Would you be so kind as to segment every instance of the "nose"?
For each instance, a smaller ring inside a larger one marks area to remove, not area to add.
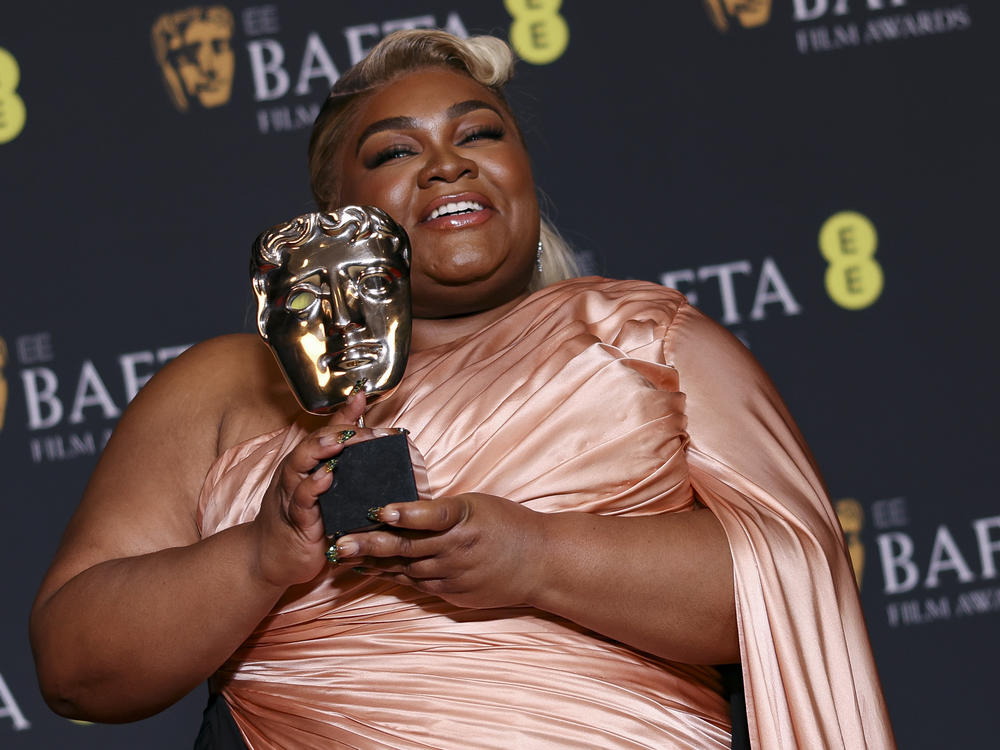
[[[323,312],[328,334],[345,334],[351,331],[362,329],[362,317],[359,310],[348,300],[340,286],[336,284],[331,284],[329,297],[323,301]]]
[[[216,56],[213,51],[209,42],[201,42],[198,46],[196,53],[196,60],[199,71],[207,78],[214,78],[217,76],[216,63]]]
[[[453,183],[464,177],[475,179],[478,175],[478,165],[474,160],[465,156],[454,147],[450,145],[429,147],[426,153],[426,160],[418,174],[418,187],[427,189],[437,182],[448,183]]]

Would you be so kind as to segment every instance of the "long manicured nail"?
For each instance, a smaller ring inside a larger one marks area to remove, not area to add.
[[[374,507],[368,510],[367,516],[370,521],[378,523],[391,523],[399,520],[400,515],[398,510],[391,509],[387,509],[383,506],[378,507]]]
[[[324,470],[327,474],[333,472],[336,467],[338,463],[338,459],[334,457],[325,462],[324,466]]]
[[[341,430],[337,435],[336,440],[337,444],[342,444],[346,442],[357,434],[355,430],[351,429]]]
[[[339,559],[354,557],[359,553],[359,546],[357,542],[339,540],[336,546],[337,554]]]
[[[336,545],[331,545],[327,550],[325,554],[327,559],[328,563],[332,564],[336,564],[339,562],[338,557],[338,550]]]
[[[363,391],[367,384],[368,380],[367,376],[358,380],[354,385],[351,390],[349,395],[354,395]]]

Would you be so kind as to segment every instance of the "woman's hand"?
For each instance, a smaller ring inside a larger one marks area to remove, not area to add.
[[[330,423],[306,437],[281,461],[262,500],[260,512],[252,523],[256,536],[259,574],[266,582],[283,588],[313,579],[327,564],[325,553],[328,546],[318,499],[332,484],[332,473],[324,468],[323,463],[339,455],[347,442],[357,442],[390,433],[388,430],[373,430],[357,428],[356,421],[364,413],[365,399],[362,393],[351,396],[343,407],[332,415]]]
[[[379,518],[393,529],[351,534],[337,541],[339,564],[355,567],[365,574],[374,575],[433,594],[457,606],[483,608],[521,605],[527,603],[540,579],[538,566],[544,543],[544,515],[502,498],[478,493],[469,493],[426,501],[391,504],[380,509]]]

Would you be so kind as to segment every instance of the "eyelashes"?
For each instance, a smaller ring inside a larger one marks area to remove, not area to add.
[[[408,144],[393,144],[376,152],[363,162],[368,169],[374,169],[388,162],[414,155],[418,153],[416,147]],[[458,139],[456,145],[463,146],[475,143],[482,140],[498,141],[503,139],[505,132],[504,127],[497,125],[484,125],[474,127],[463,132]]]
[[[473,128],[465,133],[460,140],[460,144],[482,140],[500,140],[504,134],[504,129],[497,125],[484,125]]]
[[[394,145],[376,152],[374,155],[365,161],[365,166],[370,169],[377,167],[389,161],[407,156],[415,153],[411,147],[403,145]]]

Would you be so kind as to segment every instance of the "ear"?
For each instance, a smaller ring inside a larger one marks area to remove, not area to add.
[[[266,328],[269,315],[269,308],[266,293],[261,289],[257,290],[257,279],[255,279],[255,295],[257,299],[257,317],[256,319],[258,332],[264,341],[268,341],[269,339]]]
[[[269,314],[269,309],[268,296],[266,292],[268,273],[251,261],[251,288],[257,302],[257,313],[256,320],[258,332],[264,341],[268,341],[268,336],[266,331],[266,327]]]

